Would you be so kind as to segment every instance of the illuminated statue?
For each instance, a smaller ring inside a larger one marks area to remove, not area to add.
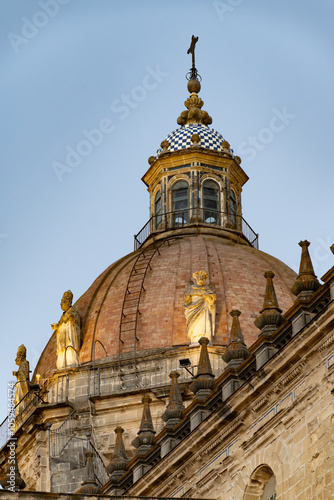
[[[200,271],[193,274],[193,278],[197,281],[197,285],[191,280],[188,281],[184,302],[185,313],[187,324],[188,337],[190,338],[192,344],[196,344],[201,337],[207,337],[211,342],[215,332],[215,323],[216,301],[215,287],[213,284],[205,285],[208,276],[205,271]]]
[[[29,363],[26,359],[26,347],[22,344],[18,349],[16,358],[15,362],[19,367],[18,371],[13,371],[13,375],[17,378],[16,386],[16,390],[14,403],[15,405],[20,402],[23,398],[29,391]]]
[[[64,311],[58,323],[50,325],[57,333],[57,369],[60,370],[66,367],[74,367],[79,365],[79,352],[81,340],[80,337],[80,318],[79,314],[73,306],[72,307],[73,295],[70,290],[64,293],[60,304],[63,311]]]

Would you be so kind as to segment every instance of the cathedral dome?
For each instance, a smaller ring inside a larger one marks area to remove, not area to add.
[[[167,151],[172,152],[192,147],[194,144],[191,137],[195,134],[198,134],[199,138],[198,146],[211,150],[219,151],[223,151],[222,144],[224,140],[223,136],[213,128],[199,123],[193,124],[194,123],[189,123],[171,132],[165,139],[169,144]],[[157,150],[156,157],[160,155],[162,149],[161,147]]]
[[[111,363],[140,356],[157,355],[195,345],[201,336],[208,336],[219,353],[227,345],[232,323],[230,313],[233,309],[241,311],[240,322],[246,346],[250,347],[258,338],[259,332],[254,323],[263,307],[266,283],[263,274],[269,271],[275,274],[274,283],[280,308],[284,311],[292,306],[294,299],[290,289],[296,278],[295,273],[279,260],[258,250],[258,237],[242,216],[241,191],[248,177],[240,166],[241,159],[234,156],[233,151],[220,133],[210,127],[213,119],[202,108],[204,103],[196,92],[201,89],[194,66],[188,88],[190,94],[177,121],[180,128],[170,133],[155,155],[149,159],[150,166],[143,178],[150,194],[150,219],[135,237],[135,252],[128,254],[106,269],[77,301],[74,307],[81,319],[81,331],[80,364]],[[57,358],[57,338],[54,332],[40,359],[35,370],[43,379],[50,377],[56,370]],[[202,284],[190,282],[194,274],[206,277]],[[203,305],[196,310],[196,300]]]
[[[279,307],[284,311],[291,307],[294,301],[290,288],[295,281],[296,275],[290,268],[277,259],[249,245],[237,243],[221,235],[211,227],[198,229],[186,228],[176,230],[173,237],[163,240],[158,251],[154,251],[154,245],[147,242],[146,246],[122,258],[105,270],[76,302],[75,307],[81,317],[82,344],[80,351],[80,364],[93,363],[93,354],[95,346],[95,361],[118,356],[121,344],[119,340],[120,326],[128,283],[135,261],[141,253],[153,252],[149,267],[142,282],[143,287],[138,304],[139,313],[133,338],[123,356],[132,356],[134,348],[139,353],[160,349],[164,350],[189,346],[184,309],[184,299],[187,283],[196,271],[203,270],[207,272],[209,282],[215,284],[217,299],[217,309],[213,345],[223,346],[227,345],[231,323],[230,310],[237,309],[241,310],[240,322],[246,345],[251,346],[257,339],[260,332],[254,325],[254,321],[262,308],[265,289],[264,273],[269,270],[275,273],[274,281]],[[39,373],[43,379],[52,375],[56,368],[56,339],[54,333],[38,362],[35,373]]]

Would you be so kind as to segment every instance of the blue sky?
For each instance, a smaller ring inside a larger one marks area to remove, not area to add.
[[[133,237],[148,219],[148,194],[140,179],[148,167],[147,158],[153,154],[170,131],[177,128],[176,121],[187,97],[185,75],[192,64],[187,52],[192,34],[199,36],[196,52],[196,65],[203,79],[201,94],[205,108],[213,118],[213,127],[223,134],[243,160],[242,166],[250,178],[243,191],[243,216],[260,236],[260,248],[298,270],[300,255],[299,240],[308,238],[316,274],[320,277],[334,264],[334,257],[327,248],[334,242],[333,215],[333,90],[334,86],[333,31],[334,0],[296,0],[224,0],[218,1],[196,0],[141,0],[0,0],[0,54],[3,70],[0,81],[1,109],[1,168],[0,253],[1,257],[2,355],[0,370],[0,412],[5,416],[7,384],[15,367],[16,349],[23,342],[26,346],[32,371],[52,332],[50,325],[60,318],[60,299],[64,290],[71,289],[76,300],[108,265],[133,250]]]

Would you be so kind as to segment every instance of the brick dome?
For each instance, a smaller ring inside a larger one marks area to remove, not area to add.
[[[136,347],[137,351],[178,347],[189,344],[183,305],[187,281],[191,278],[193,273],[202,269],[209,274],[208,280],[216,285],[217,305],[215,336],[212,344],[222,346],[226,345],[231,324],[230,310],[238,308],[241,312],[240,321],[245,341],[248,347],[258,338],[259,331],[254,324],[254,320],[262,308],[266,282],[264,272],[270,270],[275,273],[274,283],[279,305],[283,312],[292,306],[294,300],[290,289],[297,275],[290,268],[277,259],[246,244],[237,243],[219,235],[208,228],[198,234],[184,231],[172,239],[166,240],[152,258],[151,267],[147,272],[144,282],[145,291],[141,293],[136,334],[137,338]],[[102,343],[109,357],[118,356],[119,348],[119,329],[125,291],[133,265],[141,249],[119,260],[106,269],[77,301],[75,306],[82,318],[82,344],[80,352],[80,364],[91,363],[94,341],[95,343],[95,360],[102,360],[106,355],[99,342]],[[54,333],[42,354],[35,371],[43,378],[51,376],[56,368],[56,339]]]

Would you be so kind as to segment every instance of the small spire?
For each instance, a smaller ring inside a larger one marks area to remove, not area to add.
[[[184,415],[184,410],[185,408],[183,404],[181,395],[177,380],[181,374],[176,371],[172,371],[169,375],[172,381],[169,399],[169,403],[163,415],[162,414],[162,419],[166,424],[166,428],[172,428],[180,422]]]
[[[274,331],[283,323],[284,319],[282,315],[282,310],[278,307],[278,303],[273,283],[274,273],[270,271],[268,271],[263,274],[267,281],[264,299],[263,308],[260,312],[260,316],[255,319],[255,326],[260,329],[264,333],[268,333],[270,334]]]
[[[226,350],[223,356],[223,360],[227,363],[229,367],[237,367],[246,359],[250,356],[250,354],[245,344],[243,335],[241,329],[239,318],[241,313],[238,309],[234,309],[229,313],[232,317],[232,324],[230,333],[229,340]]]
[[[94,494],[98,492],[99,488],[96,482],[93,459],[94,455],[92,451],[85,451],[86,461],[86,465],[85,472],[82,483],[82,487],[75,493],[83,493]]]
[[[128,459],[126,453],[122,437],[124,430],[119,426],[113,431],[116,433],[116,437],[114,453],[113,457],[107,469],[107,473],[111,474],[111,478],[117,480],[123,475],[127,468]]]
[[[314,271],[308,248],[310,244],[307,240],[298,242],[302,249],[300,265],[299,274],[296,281],[291,289],[292,293],[297,296],[301,299],[306,299],[312,295],[320,286],[320,284],[314,272]]]
[[[142,399],[142,403],[144,404],[143,413],[140,428],[135,439],[132,444],[137,450],[137,454],[143,454],[147,453],[152,446],[154,439],[155,431],[153,425],[149,404],[153,401],[147,393]]]
[[[198,366],[197,374],[194,381],[190,384],[189,388],[192,392],[196,394],[199,399],[204,399],[215,388],[214,373],[213,375],[207,348],[210,340],[206,337],[201,337],[198,342],[201,346],[201,348]]]

